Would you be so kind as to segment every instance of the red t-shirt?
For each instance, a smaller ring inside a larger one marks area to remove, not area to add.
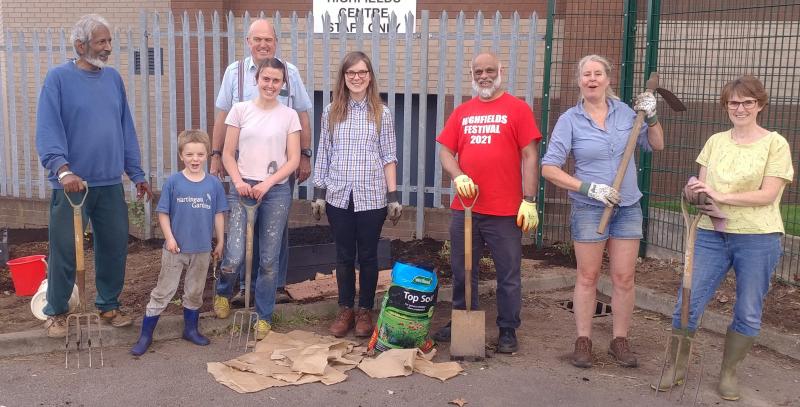
[[[473,209],[476,213],[500,216],[516,216],[522,197],[521,150],[534,140],[538,142],[542,137],[529,106],[523,101],[505,92],[502,96],[492,101],[486,102],[477,97],[458,106],[449,117],[441,134],[437,137],[437,141],[457,154],[457,159],[462,171],[472,179],[479,188],[479,197]],[[463,211],[461,203],[455,195],[450,208]]]

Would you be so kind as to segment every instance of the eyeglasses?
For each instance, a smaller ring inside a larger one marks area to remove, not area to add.
[[[349,79],[354,79],[357,75],[360,79],[364,79],[368,76],[369,72],[370,71],[363,70],[365,71],[347,71],[345,72],[345,76]]]
[[[743,106],[747,110],[753,109],[757,104],[757,100],[753,99],[741,101],[735,101],[731,100],[727,101],[727,105],[728,109],[733,110],[738,110],[739,106]]]

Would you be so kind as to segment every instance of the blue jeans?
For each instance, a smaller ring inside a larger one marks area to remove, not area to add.
[[[706,306],[731,267],[733,267],[736,279],[736,297],[730,329],[745,336],[757,336],[760,330],[764,299],[769,289],[770,281],[782,254],[781,233],[761,234],[738,234],[718,232],[712,230],[698,229],[694,250],[694,261],[688,327],[691,332],[696,330]],[[679,297],[673,316],[673,328],[680,328],[682,296],[679,290]]]
[[[291,202],[291,192],[288,183],[274,185],[264,196],[255,213],[259,227],[254,233],[258,235],[259,245],[259,261],[255,286],[255,307],[260,319],[271,322],[278,279],[277,259],[281,246],[288,217],[288,213]],[[231,189],[229,201],[238,202],[231,206],[231,211],[229,217],[230,226],[225,248],[225,253],[221,268],[226,271],[236,270],[245,261],[247,216],[244,206],[238,203],[239,196],[235,189]],[[219,294],[230,298],[232,287],[227,283],[223,288],[220,283],[217,288]],[[253,204],[254,200],[246,198],[245,203]]]
[[[284,230],[284,234],[278,258],[278,275],[277,288],[285,288],[288,269],[288,255],[289,249],[288,228],[288,221]],[[243,263],[237,270],[240,291],[245,289],[245,268]],[[290,187],[290,193],[293,194],[295,181],[294,174],[292,174],[287,181]],[[230,208],[238,204],[238,195],[234,196],[232,202],[230,194],[228,196],[228,203]],[[258,251],[254,251],[253,258],[253,264],[259,264],[259,255]],[[254,244],[257,248],[259,244],[258,235],[254,234]],[[227,288],[228,281],[219,281],[217,286],[223,285]],[[260,220],[257,219],[256,228],[260,228]],[[252,276],[253,282],[257,281],[257,274]]]

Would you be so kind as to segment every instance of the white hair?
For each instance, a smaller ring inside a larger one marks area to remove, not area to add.
[[[77,53],[77,49],[74,44],[78,41],[84,44],[88,44],[92,37],[92,33],[100,27],[104,27],[110,30],[110,25],[103,17],[97,14],[88,14],[81,17],[73,27],[70,37],[70,40],[75,48],[76,56],[81,57]]]

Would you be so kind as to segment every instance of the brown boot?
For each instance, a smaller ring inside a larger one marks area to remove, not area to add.
[[[355,317],[356,321],[355,334],[356,337],[368,337],[372,335],[374,326],[372,321],[371,314],[371,310],[364,308],[359,308],[357,312]]]
[[[588,337],[582,336],[576,339],[573,352],[571,358],[571,362],[574,366],[582,368],[588,368],[592,366],[592,342]]]
[[[612,356],[622,367],[627,367],[632,368],[638,366],[638,362],[630,348],[630,345],[626,337],[615,337],[611,342],[609,347],[608,354]]]
[[[346,336],[350,329],[352,329],[354,325],[354,312],[352,307],[348,307],[340,306],[338,314],[335,320],[331,325],[329,329],[330,333],[336,337],[342,337]]]

